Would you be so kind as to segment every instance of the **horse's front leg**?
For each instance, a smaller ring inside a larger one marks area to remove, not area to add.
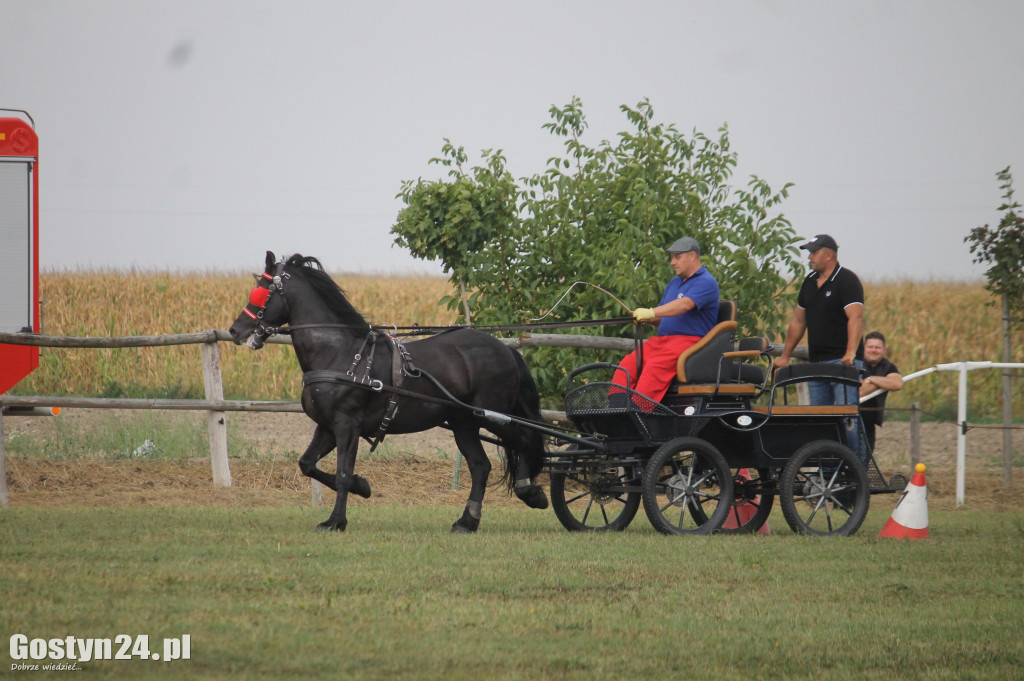
[[[337,475],[330,474],[318,468],[317,463],[325,457],[336,446],[336,439],[332,430],[323,426],[317,425],[312,440],[304,453],[299,460],[299,466],[302,473],[306,476],[314,479],[331,489],[337,492]],[[371,495],[371,489],[367,480],[357,475],[352,475],[349,482],[348,491],[368,499]]]
[[[358,432],[353,426],[344,430],[342,436],[338,438],[338,429],[334,430],[337,439],[338,461],[334,487],[336,491],[336,499],[334,508],[328,520],[318,525],[317,530],[322,531],[332,530],[343,531],[347,528],[347,500],[350,489],[359,487],[353,474],[358,443]],[[369,496],[369,486],[366,481],[360,478],[366,489],[365,496]]]
[[[453,430],[456,443],[467,463],[471,478],[471,491],[462,516],[452,526],[451,533],[471,533],[477,531],[480,522],[482,507],[482,502],[487,482],[491,469],[491,465],[479,437],[479,427],[466,425],[458,426],[453,425]]]
[[[315,430],[312,440],[298,462],[301,472],[307,477],[313,478],[322,484],[336,491],[335,477],[319,469],[317,463],[327,455],[335,446],[336,442],[333,432],[328,428],[318,425]]]

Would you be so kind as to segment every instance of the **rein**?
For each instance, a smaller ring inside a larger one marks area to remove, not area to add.
[[[256,322],[255,336],[261,344],[272,335],[289,334],[295,330],[322,328],[352,329],[367,330],[371,333],[385,333],[393,337],[434,335],[464,328],[471,328],[488,333],[496,333],[545,329],[572,328],[591,326],[622,325],[636,322],[632,316],[577,321],[545,322],[539,321],[550,315],[574,287],[581,284],[587,285],[599,290],[612,298],[629,313],[629,308],[617,298],[602,288],[588,282],[576,281],[542,317],[529,320],[533,323],[483,327],[470,325],[426,326],[417,325],[401,327],[393,325],[360,325],[333,323],[323,323],[292,325],[275,327],[264,324],[263,313],[274,293],[284,294],[284,283],[290,276],[284,271],[285,263],[283,259],[276,264],[274,273],[264,272],[261,277],[254,275],[257,284],[250,293],[248,304],[243,308],[243,312]]]
[[[394,336],[411,336],[432,335],[462,329],[474,329],[489,333],[497,333],[509,331],[526,331],[530,330],[615,325],[634,323],[633,317],[618,317],[614,318],[574,321],[538,323],[518,325],[491,326],[458,325],[436,326],[426,326],[414,325],[410,326],[378,325],[371,324],[363,325],[332,323],[305,324],[274,327],[263,327],[271,334],[288,334],[295,330],[322,328],[337,328],[360,329],[376,332],[395,332],[388,334]]]

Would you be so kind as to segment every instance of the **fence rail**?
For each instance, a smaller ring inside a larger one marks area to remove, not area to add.
[[[226,330],[207,330],[194,333],[119,337],[73,337],[36,334],[0,332],[0,343],[54,348],[83,349],[139,348],[198,344],[202,346],[202,353],[205,399],[141,399],[17,396],[0,395],[0,506],[7,506],[8,497],[3,429],[3,407],[28,407],[188,410],[207,411],[210,455],[214,486],[227,487],[232,486],[228,460],[226,412],[303,412],[298,401],[224,401],[219,348],[219,342],[234,342]],[[633,349],[633,340],[577,335],[541,334],[524,333],[517,337],[500,339],[511,348],[551,346],[625,350]],[[563,412],[542,410],[542,416],[549,420],[566,420]],[[268,339],[269,343],[292,344],[289,336],[275,336]]]
[[[195,399],[137,398],[106,398],[11,396],[0,397],[4,406],[21,407],[96,408],[154,410],[179,410],[241,412],[303,412],[300,403],[296,401],[251,401]]]
[[[202,348],[204,383],[206,399],[144,399],[14,396],[0,395],[0,406],[34,407],[194,410],[207,411],[213,484],[217,486],[231,486],[231,480],[228,462],[226,412],[302,412],[301,405],[294,401],[252,401],[224,400],[218,342],[234,342],[226,330],[207,330],[198,333],[118,337],[72,337],[0,332],[0,344],[24,345],[61,348],[132,348],[200,344]],[[989,368],[1024,368],[1024,364],[1012,364],[988,362],[961,362],[933,366],[903,377],[905,382],[934,372],[955,371],[959,373],[957,476],[956,499],[957,506],[964,504],[964,481],[966,452],[967,412],[966,376],[968,371]],[[628,351],[634,347],[634,341],[629,339],[569,334],[540,334],[524,333],[516,337],[499,339],[508,346],[517,349],[525,347],[571,347]],[[7,506],[7,491],[2,413],[0,408],[0,505]],[[543,410],[542,415],[549,420],[565,420],[564,412]],[[289,336],[273,336],[267,343],[292,344]],[[792,355],[799,359],[807,359],[807,346],[799,346]],[[879,390],[860,399],[865,401],[884,391]],[[912,460],[918,450],[913,449]]]

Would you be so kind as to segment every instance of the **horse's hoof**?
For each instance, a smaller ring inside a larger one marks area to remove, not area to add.
[[[463,514],[453,525],[451,531],[454,534],[466,534],[476,532],[479,526],[480,519],[472,516],[467,509]]]
[[[364,498],[370,498],[372,494],[370,484],[365,478],[355,475],[353,481],[350,487],[350,492]]]
[[[347,523],[338,523],[330,521],[325,521],[325,522],[318,524],[315,530],[318,532],[323,532],[336,531],[341,532],[345,531]]]
[[[516,495],[528,506],[535,509],[547,509],[549,504],[547,496],[541,487],[537,485],[532,485],[522,488],[516,491]]]

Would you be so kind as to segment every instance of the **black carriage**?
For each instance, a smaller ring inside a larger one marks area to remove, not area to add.
[[[510,491],[531,508],[547,508],[548,499],[536,478],[545,468],[550,476],[551,502],[560,521],[571,530],[622,530],[632,521],[641,504],[657,530],[671,534],[746,531],[761,527],[777,496],[787,521],[797,533],[851,534],[863,523],[871,493],[902,490],[905,479],[886,486],[865,444],[854,453],[849,425],[860,428],[857,404],[813,408],[788,402],[791,386],[817,378],[859,384],[854,371],[828,365],[799,365],[772,372],[765,339],[744,339],[735,350],[736,306],[723,300],[716,327],[678,359],[678,381],[660,403],[608,381],[588,380],[590,370],[614,370],[613,365],[589,365],[571,372],[565,410],[577,429],[571,432],[542,423],[536,386],[522,357],[486,332],[465,327],[413,328],[406,334],[430,337],[405,343],[382,327],[369,325],[315,259],[297,254],[279,260],[268,250],[263,273],[229,331],[235,341],[258,350],[272,334],[289,333],[303,373],[302,409],[318,425],[299,463],[300,470],[336,492],[334,510],[318,530],[345,530],[348,495],[371,496],[370,482],[353,471],[360,436],[376,446],[387,433],[412,433],[443,425],[451,429],[470,470],[472,484],[463,514],[452,526],[452,532],[474,532],[479,527],[483,497],[491,466],[481,442],[495,442],[505,447],[505,481]],[[339,462],[333,475],[320,469],[317,462],[336,448]],[[557,448],[545,449],[545,435]],[[750,362],[764,357],[767,367]]]
[[[795,533],[822,535],[850,535],[858,529],[866,516],[872,494],[902,491],[907,481],[901,474],[886,482],[869,450],[856,403],[827,406],[792,404],[800,385],[815,380],[860,385],[856,368],[820,363],[795,364],[772,371],[769,345],[763,337],[735,341],[735,303],[722,301],[719,323],[702,340],[679,357],[677,380],[660,403],[609,381],[612,372],[623,370],[605,362],[580,367],[569,375],[564,411],[581,435],[564,439],[561,447],[547,452],[552,508],[568,530],[621,530],[628,526],[641,506],[655,528],[666,534],[754,532],[764,524],[777,497],[785,519]]]

